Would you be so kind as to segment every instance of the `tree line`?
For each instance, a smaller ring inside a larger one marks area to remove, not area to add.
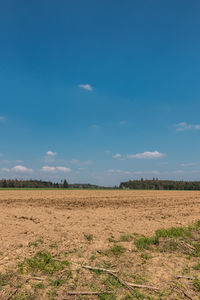
[[[183,181],[165,180],[161,180],[155,179],[149,180],[145,180],[142,178],[139,180],[130,180],[126,182],[121,182],[119,186],[120,189],[139,189],[158,190],[200,190],[200,181]]]
[[[46,188],[46,189],[51,188],[56,188],[56,189],[60,188],[64,189],[71,188],[93,189],[105,188],[97,185],[87,184],[79,184],[77,183],[73,184],[69,184],[66,179],[62,180],[61,181],[61,182],[54,183],[50,181],[36,180],[27,180],[9,179],[1,179],[0,182],[0,188]]]

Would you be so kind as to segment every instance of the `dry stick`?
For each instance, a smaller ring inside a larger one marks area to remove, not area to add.
[[[193,278],[185,276],[180,276],[182,275],[178,276],[175,276],[175,278],[180,279],[181,278],[191,280],[193,280]]]
[[[128,289],[131,293],[134,292],[134,289],[122,279],[120,278],[115,274],[114,273],[113,271],[102,268],[97,268],[89,266],[85,266],[83,265],[82,267],[87,269],[94,270],[102,271],[107,273],[111,275],[115,278],[124,286]]]
[[[114,271],[103,268],[91,267],[92,266],[83,265],[82,267],[86,269],[94,270],[99,271],[110,273],[117,273],[117,271]]]
[[[107,291],[109,292],[104,291],[100,292],[89,292],[85,291],[87,292],[65,292],[66,294],[71,295],[93,295],[108,294],[113,294],[113,292]]]
[[[144,285],[131,283],[127,282],[128,285],[132,287],[140,288],[144,288],[153,290],[157,290],[158,292],[159,289],[157,287]]]
[[[6,300],[10,300],[12,297],[13,296],[17,293],[17,289],[15,289],[6,299]]]
[[[181,287],[175,287],[182,292],[185,296],[191,300],[193,300],[192,296],[191,298],[190,295],[187,294],[185,290],[180,288]]]

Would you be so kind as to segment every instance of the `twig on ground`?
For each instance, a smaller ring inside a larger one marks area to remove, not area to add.
[[[131,283],[129,283],[125,281],[119,277],[115,274],[116,272],[117,271],[113,271],[102,268],[99,268],[88,266],[83,265],[82,267],[90,270],[93,270],[105,272],[111,275],[115,278],[124,286],[131,292],[135,292],[134,291],[133,287],[142,288],[152,289],[155,290],[159,290],[158,288],[150,286],[142,285]]]
[[[159,289],[157,287],[144,285],[132,283],[126,282],[126,283],[132,287],[140,288],[144,288],[153,290],[157,290],[158,292]]]
[[[185,276],[180,276],[182,275],[178,276],[175,276],[175,278],[180,279],[181,278],[191,280],[193,280],[193,278]]]
[[[65,292],[66,294],[71,295],[93,295],[108,294],[113,294],[113,292],[109,291],[94,292],[84,291],[86,292],[82,291],[84,292],[78,291],[80,292]]]
[[[6,300],[10,300],[12,297],[13,296],[17,293],[17,289],[15,289],[6,299]]]

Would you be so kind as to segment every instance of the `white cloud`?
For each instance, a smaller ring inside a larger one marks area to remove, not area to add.
[[[14,167],[10,170],[12,171],[22,173],[31,173],[34,171],[31,169],[21,165],[18,165]]]
[[[46,157],[45,155],[44,161],[47,163],[56,161],[55,160],[55,158],[57,154],[57,152],[54,152],[50,150],[46,152]]]
[[[188,167],[196,165],[195,163],[183,163],[179,165],[182,167]]]
[[[200,124],[189,124],[185,122],[181,122],[181,123],[175,125],[176,127],[176,131],[180,131],[193,130],[200,130]]]
[[[183,174],[185,172],[182,170],[176,170],[171,173],[178,174]]]
[[[128,159],[136,158],[137,159],[151,159],[163,157],[166,155],[163,153],[161,153],[156,150],[152,152],[148,152],[148,151],[146,152],[134,154],[128,155],[127,156]]]
[[[94,90],[93,89],[93,87],[89,84],[79,84],[78,87],[85,90],[90,91]]]
[[[123,158],[121,157],[123,156],[119,153],[116,154],[112,157],[115,159]]]
[[[100,128],[100,126],[96,124],[93,124],[91,127],[95,129],[96,129]]]
[[[0,157],[4,156],[2,155],[4,154],[0,153]]]
[[[51,156],[56,156],[57,154],[57,153],[49,150],[49,151],[46,152],[46,155]]]
[[[47,166],[43,166],[42,169],[42,171],[47,172],[60,172],[58,171],[63,172],[71,172],[71,169],[66,167],[60,166],[55,167]]]
[[[107,170],[107,172],[112,174],[114,173],[118,174],[133,175],[159,175],[160,173],[160,172],[155,170],[151,171],[126,171],[118,169],[111,169]]]
[[[127,123],[127,121],[120,121],[120,125],[126,125]]]

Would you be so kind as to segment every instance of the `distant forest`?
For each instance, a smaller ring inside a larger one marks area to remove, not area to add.
[[[99,186],[90,184],[69,184],[66,179],[62,181],[59,183],[54,183],[50,181],[34,180],[19,180],[15,179],[13,180],[1,179],[0,182],[0,188],[48,188],[59,188],[63,189],[68,188],[80,188],[91,189],[104,188]]]
[[[121,182],[119,186],[111,187],[106,187],[90,184],[81,184],[79,183],[69,184],[66,179],[65,179],[58,183],[54,183],[50,181],[34,180],[21,180],[13,179],[15,180],[7,179],[0,179],[0,188],[32,188],[36,189],[37,188],[56,189],[60,188],[61,189],[73,188],[78,189],[108,189],[112,188],[117,189],[136,189],[159,190],[200,190],[200,181],[183,181],[163,180],[155,179],[149,180],[145,180],[142,178],[139,180],[132,180],[125,182]]]
[[[139,189],[158,190],[200,190],[200,181],[183,181],[163,180],[153,179],[151,180],[145,180],[141,178],[141,180],[132,180],[125,182],[120,183],[119,189]]]

